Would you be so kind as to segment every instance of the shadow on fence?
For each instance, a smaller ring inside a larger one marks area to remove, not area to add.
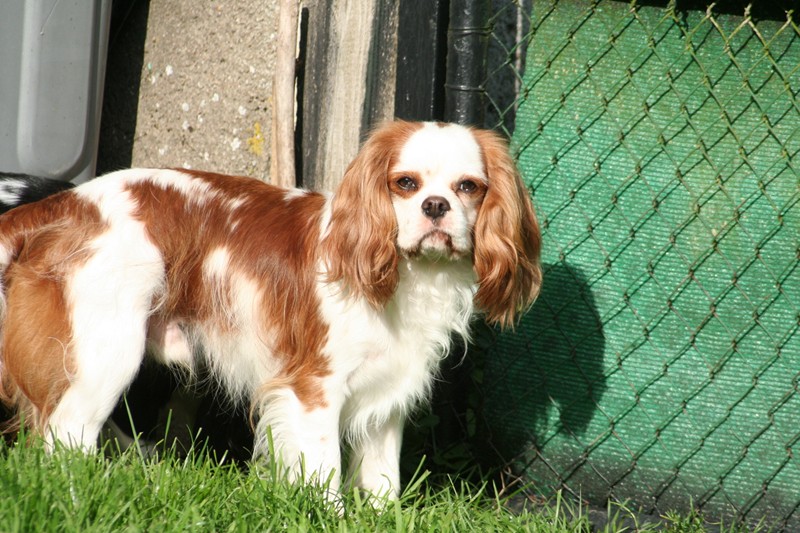
[[[565,263],[545,265],[544,285],[538,300],[512,333],[503,333],[482,339],[483,349],[483,401],[478,410],[480,433],[480,457],[486,466],[499,466],[514,463],[526,464],[538,457],[538,450],[556,434],[565,433],[577,439],[581,438],[595,414],[606,387],[603,369],[605,342],[602,325],[591,289],[580,269]],[[557,412],[558,423],[554,426],[548,423]]]

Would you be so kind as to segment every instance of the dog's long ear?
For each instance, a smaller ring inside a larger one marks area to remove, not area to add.
[[[381,309],[394,294],[398,281],[398,256],[396,248],[397,222],[388,187],[388,177],[389,171],[403,144],[419,126],[413,123],[399,121],[383,124],[370,135],[355,158],[346,170],[343,180],[333,199],[330,223],[322,243],[322,253],[327,265],[327,275],[330,282],[341,281],[351,295],[365,298],[374,308]]]
[[[506,327],[514,325],[520,313],[532,304],[539,292],[542,276],[539,259],[541,242],[540,231],[528,193],[509,154],[506,142],[498,135],[489,131],[474,129],[473,133],[480,146],[489,183],[486,195],[480,209],[475,228],[474,265],[478,280],[478,290],[475,297],[476,304],[485,314],[488,321]]]

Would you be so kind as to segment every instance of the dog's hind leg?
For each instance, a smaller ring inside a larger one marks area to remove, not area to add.
[[[142,242],[133,256],[123,253],[115,243],[93,256],[68,279],[66,294],[72,333],[69,347],[75,369],[70,376],[69,385],[49,418],[45,436],[51,441],[55,439],[68,445],[90,449],[94,447],[103,423],[110,415],[116,403],[135,377],[144,359],[148,320],[152,311],[153,302],[163,283],[163,264],[157,255]]]
[[[88,332],[79,325],[70,347],[74,354],[75,370],[70,376],[69,385],[48,419],[45,436],[48,442],[57,440],[67,445],[90,449],[94,447],[103,424],[110,415],[121,396],[135,378],[144,358],[145,332],[146,317],[132,313],[121,313],[115,316],[107,316],[106,320],[93,322],[96,329]]]
[[[66,445],[92,449],[95,445],[99,430],[120,396],[133,379],[143,359],[146,316],[146,307],[127,304],[101,307],[91,295],[70,304],[64,280],[41,275],[37,270],[16,263],[9,269],[6,313],[4,319],[2,344],[4,384],[27,418],[22,422],[42,433],[51,446],[56,439]],[[119,294],[110,297],[105,293],[106,300],[115,300]]]

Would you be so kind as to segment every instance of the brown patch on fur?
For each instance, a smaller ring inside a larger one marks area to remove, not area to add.
[[[2,382],[0,386],[0,399],[16,407],[19,414],[24,415],[26,425],[44,430],[47,419],[69,385],[69,375],[75,371],[73,357],[69,349],[71,338],[71,324],[65,299],[65,277],[88,257],[86,243],[105,229],[96,207],[68,193],[55,196],[38,203],[22,206],[0,217],[0,245],[12,253],[12,262],[3,275],[6,304],[2,327]],[[14,428],[15,420],[9,427]]]
[[[504,327],[513,326],[521,312],[532,304],[539,292],[542,276],[539,260],[541,244],[541,236],[529,195],[509,154],[506,142],[498,135],[490,131],[473,129],[472,132],[481,148],[489,183],[478,217],[475,228],[474,266],[478,279],[479,287],[474,301],[485,313],[488,321]]]
[[[8,277],[12,280],[7,292],[8,302],[4,324],[3,347],[4,361],[3,376],[13,381],[8,389],[22,394],[16,394],[16,403],[26,411],[24,404],[29,401],[34,409],[28,415],[34,418],[29,421],[43,431],[45,422],[69,385],[69,376],[75,369],[69,349],[71,326],[67,315],[63,282],[41,277],[34,268],[15,264],[9,269]]]
[[[375,309],[381,309],[394,294],[398,281],[398,256],[396,248],[397,223],[389,192],[389,172],[398,156],[402,146],[414,132],[421,128],[420,124],[397,121],[383,124],[371,134],[346,172],[334,199],[329,233],[322,242],[322,252],[328,266],[328,281],[335,282],[340,281],[356,297],[364,297]]]
[[[166,289],[163,308],[158,311],[169,319],[198,324],[235,334],[238,326],[232,312],[231,276],[241,276],[257,283],[261,291],[259,332],[269,347],[283,362],[282,374],[290,377],[294,392],[307,409],[324,406],[326,401],[320,383],[321,378],[329,374],[328,359],[321,353],[329,332],[320,312],[316,293],[317,255],[322,211],[325,200],[320,194],[308,193],[286,200],[287,191],[253,179],[192,171],[186,171],[191,177],[210,185],[210,191],[194,196],[147,181],[132,184],[129,189],[138,206],[135,215],[145,223],[149,236],[162,253],[166,268]],[[230,261],[222,285],[218,286],[203,273],[204,261],[218,248],[226,248]]]

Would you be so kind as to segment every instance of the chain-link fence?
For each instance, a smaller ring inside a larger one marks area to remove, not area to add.
[[[653,513],[698,508],[709,516],[734,516],[745,521],[762,519],[787,527],[800,527],[800,460],[794,457],[800,438],[800,187],[797,157],[800,146],[800,28],[788,5],[720,11],[697,4],[569,0],[536,0],[531,3],[494,1],[487,102],[490,125],[510,132],[524,178],[531,189],[543,229],[545,284],[539,300],[513,333],[484,332],[477,341],[477,366],[469,375],[474,396],[457,395],[481,457],[497,457],[542,494],[561,489],[598,505],[612,497]]]

